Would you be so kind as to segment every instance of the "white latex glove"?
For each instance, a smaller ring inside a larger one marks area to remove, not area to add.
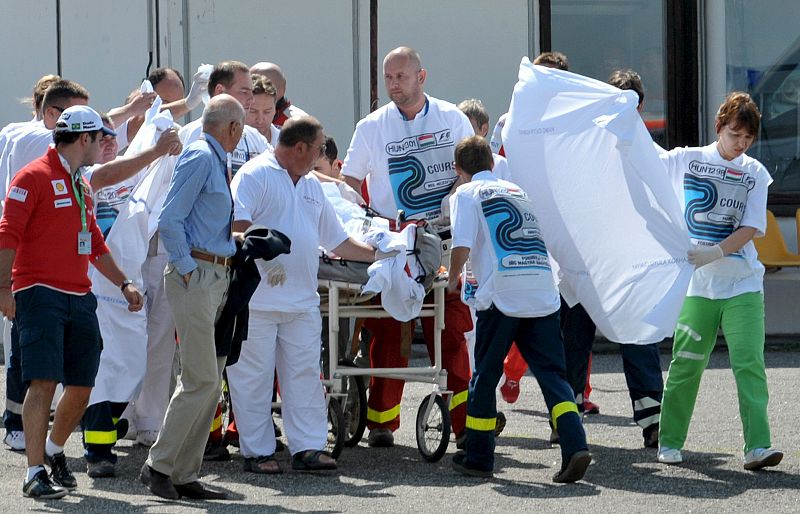
[[[209,77],[205,70],[199,70],[192,76],[192,84],[189,93],[186,98],[186,104],[189,110],[191,110],[199,106],[202,102],[203,95],[207,92],[209,80]]]
[[[392,258],[399,254],[401,252],[398,250],[392,250],[388,252],[384,252],[379,249],[376,249],[375,254],[375,258],[374,256],[375,261],[378,261],[383,259]]]
[[[708,264],[723,257],[724,255],[720,245],[706,246],[695,245],[692,249],[688,251],[688,261],[693,264],[698,268]]]
[[[279,286],[285,283],[287,276],[284,267],[279,263],[277,263],[267,271],[267,281],[270,287],[274,287]]]

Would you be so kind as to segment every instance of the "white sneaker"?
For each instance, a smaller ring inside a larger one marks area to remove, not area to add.
[[[136,444],[138,444],[147,447],[151,447],[155,442],[159,434],[159,430],[142,430],[144,431],[139,431],[136,437]]]
[[[777,450],[770,448],[757,448],[747,452],[744,456],[744,469],[747,470],[753,471],[768,467],[776,466],[782,461],[783,453]]]
[[[657,457],[658,462],[668,464],[679,464],[683,462],[681,451],[678,449],[661,446],[659,449]]]
[[[26,446],[25,441],[25,436],[23,431],[7,431],[3,441],[13,451],[24,451]]]

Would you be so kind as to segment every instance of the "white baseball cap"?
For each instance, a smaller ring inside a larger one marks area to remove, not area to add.
[[[117,136],[114,131],[104,126],[100,115],[90,107],[83,105],[75,105],[64,110],[61,114],[56,124],[55,132],[63,133],[72,132],[81,132],[102,131],[103,135]]]

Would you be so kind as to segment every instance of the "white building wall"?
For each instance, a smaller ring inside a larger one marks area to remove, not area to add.
[[[477,98],[483,101],[491,117],[490,131],[499,116],[508,110],[521,59],[529,53],[529,23],[528,2],[524,0],[499,0],[495,2],[465,2],[458,0],[442,0],[435,2],[420,0],[406,0],[401,2],[380,2],[378,35],[379,63],[391,49],[403,45],[414,47],[422,56],[423,66],[427,71],[426,91],[433,96],[456,103],[468,98]],[[387,98],[379,70],[379,105],[386,104]],[[368,93],[368,66],[365,87]]]
[[[146,76],[148,57],[147,2],[137,1],[114,2],[93,0],[70,0],[61,2],[61,49],[62,77],[79,82],[90,91],[90,105],[99,110],[105,111],[124,104],[125,99],[132,90],[137,88]]]
[[[188,83],[198,64],[234,59],[250,64],[260,61],[274,61],[282,67],[288,79],[287,96],[297,105],[320,119],[328,132],[335,137],[343,157],[356,122],[369,111],[369,0],[296,0],[292,2],[269,0],[160,0],[158,17],[160,65],[181,69]],[[380,2],[378,31],[379,67],[386,52],[402,44],[418,49],[429,72],[427,89],[432,95],[455,102],[472,96],[484,101],[494,121],[507,110],[520,59],[529,52],[530,17],[528,0],[499,0],[491,4],[456,0],[428,1]],[[149,11],[155,17],[155,1],[132,1],[70,0],[61,2],[61,74],[89,88],[92,106],[102,111],[117,106],[140,83],[147,69],[150,33],[155,40],[155,23],[149,24]],[[14,72],[7,74],[3,90],[14,99],[29,96],[33,84],[42,74],[57,73],[56,0],[0,0],[0,55],[4,64]],[[28,118],[28,108],[6,100],[0,106],[0,125]],[[379,68],[379,106],[387,101]]]
[[[57,66],[55,10],[55,2],[50,0],[31,0],[23,2],[12,0],[0,0],[0,62],[3,68],[2,81],[3,100],[0,104],[0,126],[15,121],[29,120],[32,116],[32,110],[29,103],[21,103],[19,100],[32,96],[33,85],[40,77],[49,73],[55,73]]]

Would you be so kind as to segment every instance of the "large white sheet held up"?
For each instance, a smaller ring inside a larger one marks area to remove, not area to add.
[[[658,341],[672,334],[693,270],[686,257],[690,242],[678,202],[652,141],[636,109],[638,98],[634,91],[621,91],[607,84],[571,73],[533,65],[523,57],[506,124],[502,133],[512,179],[526,191],[532,200],[549,250],[559,265],[560,290],[570,304],[581,302],[605,337],[615,342],[641,344]]]
[[[133,314],[127,310],[127,304],[120,292],[119,285],[111,283],[92,267],[90,271],[93,292],[98,300],[97,315],[104,343],[100,365],[90,399],[90,405],[104,401],[125,402],[133,400],[138,394],[146,370],[147,328],[146,308]],[[157,228],[157,220],[177,157],[166,155],[156,160],[138,174],[140,180],[119,213],[108,235],[106,242],[117,264],[143,293],[142,266],[146,258],[149,242]],[[157,97],[152,107],[146,114],[144,123],[127,149],[126,154],[138,152],[155,144],[162,132],[173,126],[171,114],[167,111],[160,113],[161,100]]]

